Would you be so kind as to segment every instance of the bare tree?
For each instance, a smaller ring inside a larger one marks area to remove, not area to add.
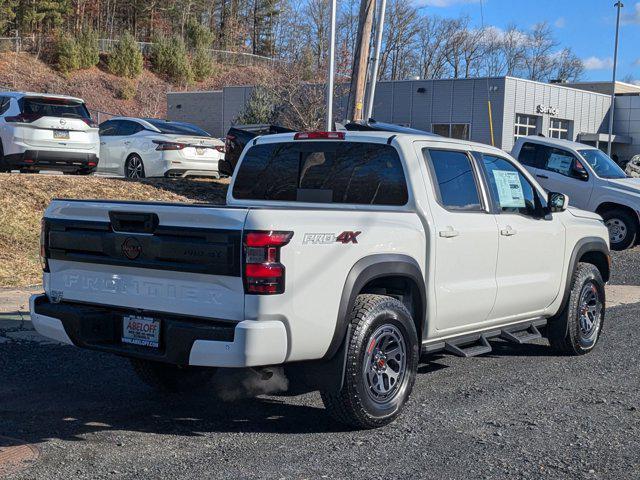
[[[553,38],[552,31],[548,23],[543,22],[534,25],[532,32],[528,36],[525,51],[525,55],[524,64],[527,78],[538,81],[542,81],[550,77],[555,67],[555,63],[553,57],[553,51],[558,45],[557,41]]]
[[[418,25],[419,32],[418,34],[417,45],[419,60],[418,72],[421,77],[430,79],[443,77],[447,69],[446,62],[445,48],[450,34],[449,24],[437,16],[420,18]]]
[[[380,76],[394,80],[403,79],[416,71],[415,64],[417,59],[415,55],[416,38],[420,28],[418,10],[409,3],[402,0],[392,0],[388,2],[382,52],[380,62]]]

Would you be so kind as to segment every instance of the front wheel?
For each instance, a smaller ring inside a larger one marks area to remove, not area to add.
[[[419,355],[419,345],[415,326],[411,315],[400,301],[388,296],[366,294],[357,296],[350,319],[351,334],[347,341],[347,358],[343,385],[339,392],[325,391],[321,392],[322,399],[330,414],[341,423],[358,428],[377,428],[391,423],[401,412],[412,390],[415,381]]]
[[[198,367],[180,367],[175,365],[141,359],[129,358],[134,370],[137,375],[143,382],[159,391],[167,393],[186,393],[205,388],[211,381],[216,372],[216,368]]]
[[[549,320],[547,331],[547,336],[552,347],[559,352],[568,355],[582,355],[590,352],[598,342],[604,322],[605,310],[605,286],[599,271],[594,265],[586,263],[579,263],[573,275],[569,300],[564,310],[555,317]]]
[[[612,249],[617,251],[624,250],[634,245],[637,235],[638,230],[637,219],[630,213],[624,210],[613,209],[606,211],[602,214],[603,219],[609,231],[610,243]]]
[[[138,155],[134,154],[127,158],[125,165],[125,175],[127,178],[134,179],[145,178],[145,171],[143,161]]]

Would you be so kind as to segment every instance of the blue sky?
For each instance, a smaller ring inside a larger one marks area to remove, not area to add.
[[[524,29],[528,29],[537,22],[547,21],[552,27],[561,47],[568,46],[585,62],[585,80],[611,80],[616,10],[614,6],[615,0],[483,0],[484,24],[503,28],[513,23]],[[622,16],[618,62],[618,79],[630,73],[636,80],[640,80],[640,1],[625,0]],[[473,22],[479,26],[481,22],[481,7],[480,0],[413,0],[416,5],[424,6],[425,12],[445,17],[453,17],[463,14],[470,16]]]

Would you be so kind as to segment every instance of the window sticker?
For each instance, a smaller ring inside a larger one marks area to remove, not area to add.
[[[525,208],[525,204],[523,188],[521,182],[518,172],[498,170],[493,170],[493,173],[498,193],[500,206],[504,208]]]
[[[552,153],[549,157],[547,164],[547,169],[566,175],[569,175],[571,165],[572,161],[572,157],[556,153]]]

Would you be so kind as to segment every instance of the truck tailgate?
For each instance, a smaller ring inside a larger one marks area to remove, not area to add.
[[[244,290],[241,273],[241,236],[248,209],[172,204],[55,200],[45,212],[46,246],[50,274],[45,275],[45,290],[52,297],[70,301],[116,306],[147,311],[172,313],[200,317],[234,320],[244,320]]]

